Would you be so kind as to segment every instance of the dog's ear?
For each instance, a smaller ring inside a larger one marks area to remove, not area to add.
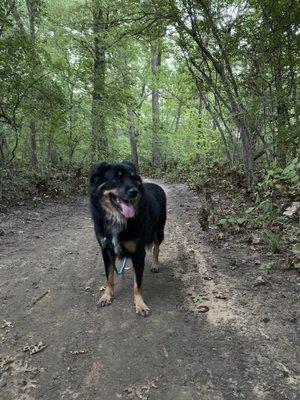
[[[132,168],[135,174],[136,172],[137,174],[137,169],[134,163],[133,163],[129,161],[123,161],[122,163]]]
[[[92,184],[95,182],[96,178],[101,178],[99,177],[103,176],[103,179],[105,173],[110,166],[108,163],[104,162],[101,163],[92,165],[89,176],[90,184]]]

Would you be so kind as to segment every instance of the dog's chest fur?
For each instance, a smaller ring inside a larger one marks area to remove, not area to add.
[[[120,257],[122,253],[122,249],[118,239],[120,232],[124,230],[126,228],[127,224],[127,220],[121,216],[118,212],[114,213],[110,213],[110,214],[106,216],[107,223],[106,228],[110,233],[112,237],[112,241],[114,248],[115,254]]]

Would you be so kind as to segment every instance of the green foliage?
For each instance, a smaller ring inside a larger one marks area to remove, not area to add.
[[[293,251],[296,255],[300,255],[300,243],[296,243],[293,248]]]
[[[35,197],[35,195],[32,199],[32,201],[35,205],[39,204],[42,200],[41,197]]]
[[[0,167],[5,175],[7,170],[14,170],[35,184],[36,175],[59,181],[63,187],[66,173],[74,177],[77,169],[88,170],[93,161],[103,160],[116,161],[134,157],[130,145],[128,110],[134,111],[135,135],[140,166],[143,173],[176,181],[185,181],[194,190],[199,191],[208,185],[215,185],[226,190],[244,190],[246,165],[243,134],[247,132],[252,154],[263,152],[254,164],[256,203],[250,211],[245,210],[239,215],[221,218],[220,224],[225,227],[242,229],[252,224],[266,225],[280,216],[279,196],[294,200],[300,187],[297,151],[299,140],[297,129],[299,118],[296,102],[297,58],[296,37],[297,5],[286,0],[276,2],[245,1],[242,5],[227,1],[211,2],[205,7],[199,2],[168,2],[160,0],[150,2],[81,0],[72,1],[36,0],[33,31],[29,2],[2,2],[0,6],[0,63],[1,79],[0,108]],[[152,106],[152,89],[157,89],[159,98],[157,146],[160,154],[160,161],[153,166],[153,142],[154,112]],[[156,75],[151,72],[151,44],[161,42],[162,53],[161,62]],[[95,73],[97,41],[101,43],[104,63],[103,75]],[[95,140],[93,120],[96,115],[102,120]],[[99,31],[95,32],[95,15],[102,15],[105,20],[100,21]],[[101,153],[95,149],[103,139],[105,149]],[[6,199],[8,187],[0,191]],[[68,190],[56,188],[61,195]]]
[[[269,191],[277,191],[288,190],[289,192],[298,191],[300,190],[300,174],[299,176],[300,168],[300,163],[298,158],[294,158],[286,167],[281,167],[278,165],[274,165],[272,169],[268,169],[262,180],[258,183],[257,188],[259,193]]]
[[[219,220],[219,224],[225,228],[228,227],[242,226],[247,220],[246,217],[226,217],[228,218],[223,218]]]
[[[275,261],[271,261],[269,262],[264,262],[260,265],[260,269],[263,271],[267,271],[277,266],[277,263]]]
[[[196,303],[201,303],[208,300],[207,296],[205,295],[201,295],[200,294],[192,296],[193,301]]]
[[[42,172],[37,172],[33,175],[31,171],[26,172],[21,170],[15,171],[1,169],[0,190],[2,197],[2,204],[8,204],[22,202],[28,199],[35,205],[48,198],[56,198],[62,196],[86,195],[88,184],[87,179],[88,171],[80,169],[69,171],[53,169],[52,171]]]
[[[267,230],[265,233],[265,240],[268,246],[273,253],[280,253],[281,251],[281,238],[278,232],[273,231],[271,230]]]

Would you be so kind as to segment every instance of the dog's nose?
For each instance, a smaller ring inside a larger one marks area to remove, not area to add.
[[[133,188],[131,188],[128,193],[129,194],[129,198],[133,198],[137,197],[138,192],[137,189]]]

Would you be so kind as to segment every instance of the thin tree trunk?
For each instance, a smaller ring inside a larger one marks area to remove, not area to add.
[[[277,154],[279,163],[283,168],[286,164],[287,150],[287,139],[286,137],[287,133],[286,124],[289,118],[286,104],[285,99],[285,95],[282,81],[283,69],[281,65],[281,52],[279,48],[278,53],[277,61],[274,67],[274,80],[275,84],[276,94],[277,128],[277,138],[276,142],[277,146]]]
[[[29,18],[30,34],[30,39],[32,55],[32,58],[34,58],[36,42],[35,22],[36,20],[36,0],[26,0],[26,3],[28,11]],[[38,166],[37,151],[37,142],[36,138],[37,132],[37,126],[36,121],[34,117],[32,117],[29,124],[30,132],[31,157],[31,167],[34,171]]]
[[[199,100],[197,107],[196,106],[197,118],[197,123],[196,142],[196,151],[197,149],[196,156],[196,162],[200,162],[201,160],[200,151],[201,153],[200,142],[200,141],[202,133],[202,121],[201,117],[202,107],[202,100],[200,96],[199,95],[198,102]]]
[[[298,81],[296,71],[295,71],[297,63],[294,56],[298,51],[293,51],[293,47],[292,43],[297,41],[292,37],[296,35],[295,34],[291,25],[288,30],[288,45],[289,71],[290,76],[291,96],[292,107],[294,110],[294,117],[295,119],[292,130],[293,130],[295,140],[297,140],[299,123],[299,107],[297,103],[298,85]],[[292,150],[293,158],[297,156],[298,149],[295,145]],[[290,115],[291,118],[291,112]]]
[[[135,115],[133,110],[128,108],[127,113],[128,118],[129,134],[131,150],[131,160],[136,167],[139,172],[139,162],[138,158],[137,141],[137,132],[135,122]]]
[[[3,129],[2,131],[1,129],[0,134],[0,149],[1,163],[1,167],[4,167],[5,163],[5,152],[6,142]]]
[[[230,105],[230,111],[241,136],[243,148],[243,156],[245,169],[245,173],[248,189],[251,190],[253,185],[254,167],[253,153],[251,139],[251,132],[246,120],[246,111],[241,97],[239,93],[238,86],[233,73],[230,62],[222,42],[216,22],[212,15],[208,4],[201,0],[196,1],[201,7],[203,13],[209,22],[211,31],[218,47],[220,48],[220,55],[222,59],[222,65],[209,50],[203,40],[197,24],[195,22],[194,13],[191,17],[191,29],[187,28],[182,21],[177,20],[178,25],[189,34],[197,44],[202,55],[207,68],[210,70],[208,62],[209,61],[220,78],[224,90],[227,96],[227,100]],[[201,64],[194,62],[189,55],[189,59],[206,80],[221,100],[220,93],[214,79],[206,74]]]
[[[215,113],[212,111],[211,106],[209,102],[205,97],[206,96],[201,96],[207,110],[210,114],[213,120],[213,123],[215,127],[219,130],[224,146],[225,153],[230,164],[231,165],[233,165],[233,158],[231,153],[230,152],[229,147],[227,142],[225,133],[221,126]]]
[[[74,136],[75,121],[74,100],[74,89],[72,85],[70,85],[69,90],[69,100],[70,104],[69,109],[69,125],[68,146],[68,168],[70,168],[72,163],[73,157],[78,141]]]
[[[175,119],[175,125],[174,132],[177,133],[179,128],[180,120],[182,112],[183,103],[181,99],[180,98],[178,105],[178,107]]]
[[[294,34],[293,29],[291,26],[288,29],[288,51],[289,67],[290,79],[291,91],[291,95],[292,103],[294,108],[295,124],[296,127],[299,126],[299,108],[297,105],[297,95],[298,89],[297,91],[298,82],[295,67],[297,64],[294,55],[298,53],[293,49],[293,43],[297,40],[292,38],[295,36],[295,32]]]
[[[230,87],[229,81],[221,73],[220,75],[224,90],[227,96],[228,103],[224,102],[225,100],[223,96],[219,95],[219,90],[217,86],[214,82],[211,76],[207,75],[202,68],[198,66],[191,58],[190,60],[197,69],[201,74],[217,96],[224,104],[224,106],[228,107],[228,104],[230,105],[229,109],[239,133],[241,138],[243,149],[243,156],[245,171],[245,175],[248,189],[251,190],[253,185],[254,163],[252,146],[249,131],[246,124],[245,119],[245,111],[241,105],[242,103],[240,98],[236,99]]]
[[[37,152],[36,133],[36,124],[34,119],[31,119],[30,124],[30,139],[31,155],[31,159],[30,166],[31,164],[31,169],[34,170],[36,169],[38,164],[37,156]]]
[[[160,121],[159,116],[159,92],[158,88],[159,78],[159,68],[161,64],[161,56],[162,50],[161,46],[161,42],[159,39],[151,44],[151,69],[153,82],[152,95],[152,125],[153,129],[152,138],[152,163],[155,168],[161,165],[161,158],[159,142]]]
[[[105,106],[105,84],[106,66],[105,35],[105,31],[106,27],[104,19],[104,14],[99,1],[94,0],[93,5],[93,23],[94,45],[93,85],[92,102],[92,132],[91,149],[93,161],[104,160],[108,154],[108,143],[106,135]]]

